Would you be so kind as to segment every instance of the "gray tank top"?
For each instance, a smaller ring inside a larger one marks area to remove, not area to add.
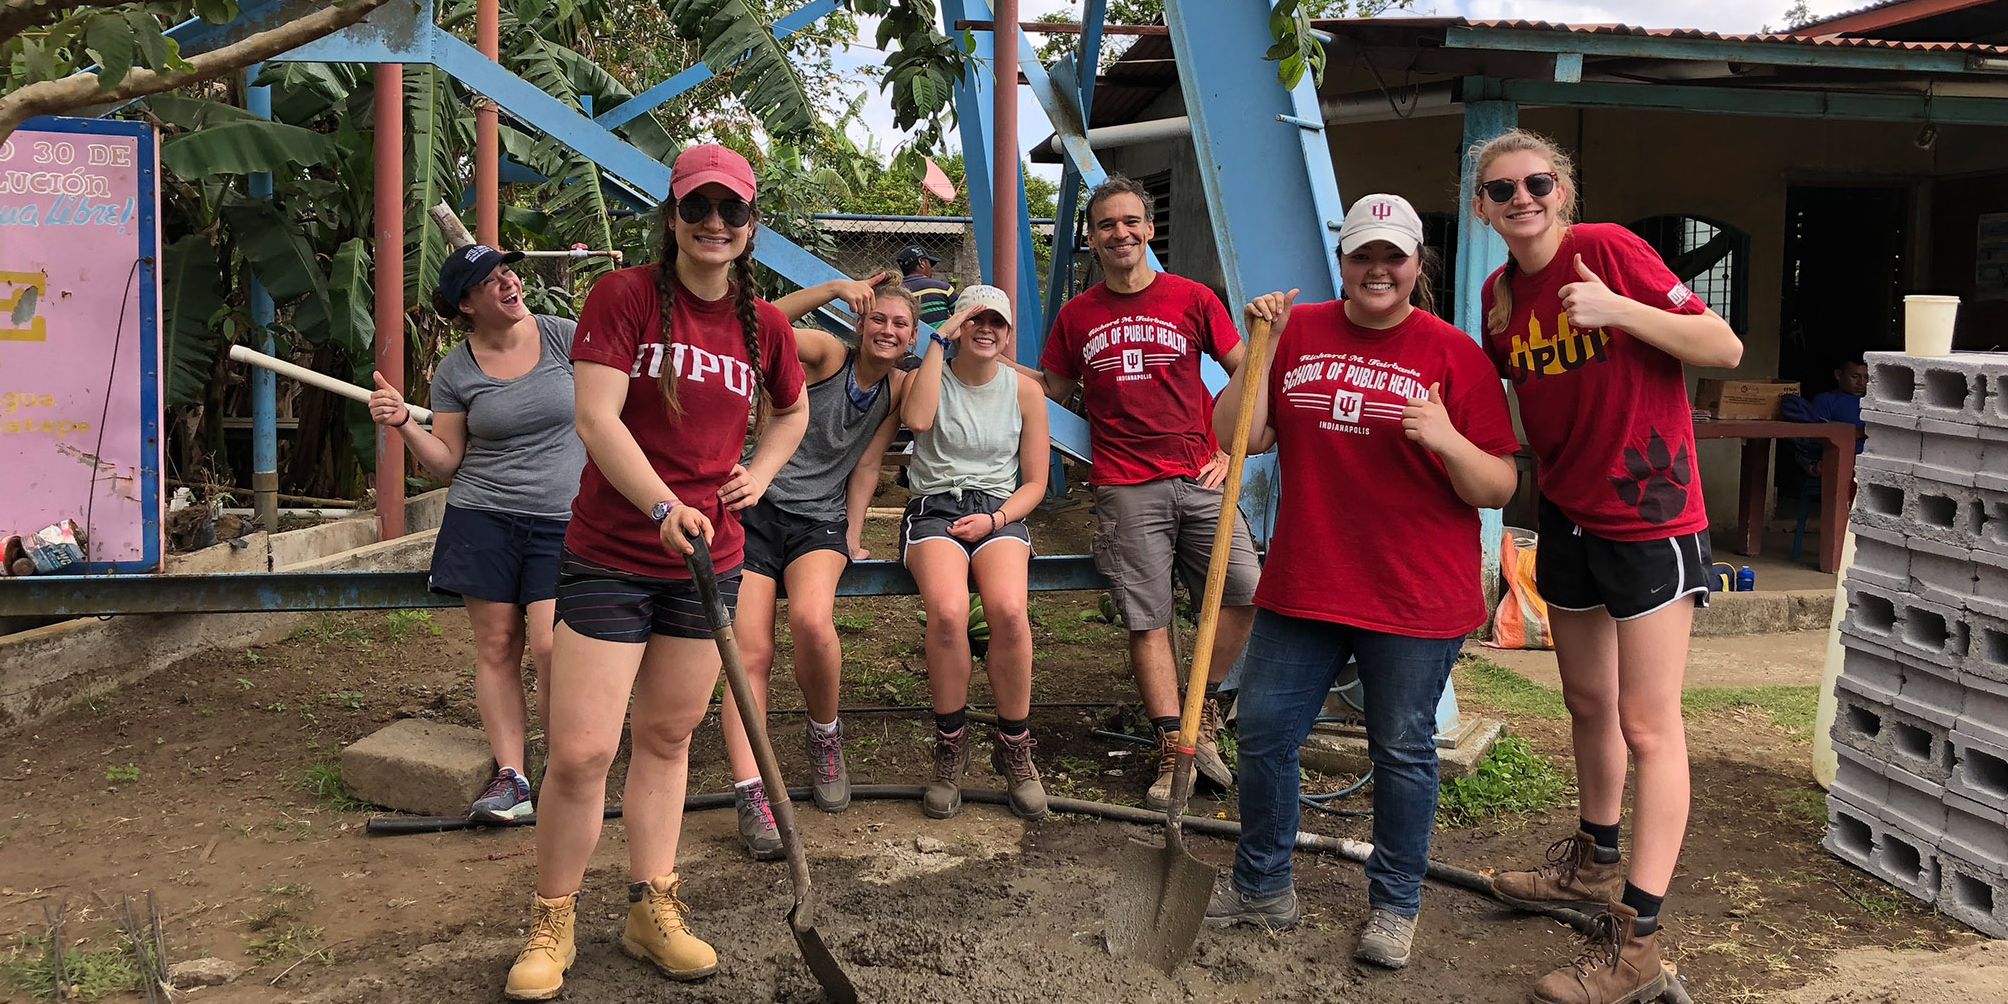
[[[867,407],[859,410],[847,389],[855,371],[856,353],[851,350],[838,372],[808,388],[808,426],[799,447],[770,485],[765,497],[787,512],[816,520],[841,521],[846,518],[846,485],[890,408],[892,372],[879,382]]]
[[[918,495],[950,494],[960,499],[963,491],[974,491],[1006,499],[1018,488],[1020,443],[1023,421],[1018,398],[1018,375],[1011,367],[1000,365],[994,378],[979,388],[964,384],[949,367],[943,370],[940,404],[933,426],[927,433],[916,433],[913,459],[908,469],[909,489]]]

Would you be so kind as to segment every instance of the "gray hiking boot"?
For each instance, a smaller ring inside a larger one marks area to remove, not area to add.
[[[1415,918],[1401,916],[1383,908],[1374,908],[1359,934],[1353,958],[1357,961],[1395,970],[1404,968],[1409,961],[1416,922]]]
[[[748,785],[735,786],[734,792],[739,834],[749,854],[756,860],[774,860],[782,856],[783,847],[762,782],[757,780]]]
[[[834,730],[826,732],[811,722],[806,726],[808,751],[812,772],[812,799],[820,810],[831,813],[843,811],[851,801],[850,784],[842,742],[842,727],[840,721]]]
[[[1240,925],[1256,926],[1271,931],[1282,930],[1295,926],[1301,918],[1301,911],[1294,887],[1271,897],[1250,897],[1239,892],[1228,878],[1223,878],[1216,885],[1206,909],[1204,922],[1207,927],[1222,928]]]
[[[1154,780],[1144,793],[1143,804],[1146,809],[1156,812],[1167,810],[1173,789],[1177,756],[1177,738],[1175,733],[1159,732],[1158,737]]]
[[[968,765],[968,731],[966,726],[951,734],[937,733],[933,761],[933,779],[926,787],[923,800],[923,808],[926,815],[936,819],[948,819],[958,812],[961,802],[960,781]]]
[[[1201,776],[1218,787],[1224,789],[1232,787],[1234,778],[1219,749],[1218,736],[1222,723],[1221,708],[1217,699],[1209,698],[1203,704],[1195,755],[1195,768]]]
[[[1037,819],[1046,815],[1048,804],[1046,794],[1032,756],[1036,743],[1029,732],[1014,740],[999,732],[995,737],[991,765],[1008,783],[1010,807],[1014,814],[1025,819]]]

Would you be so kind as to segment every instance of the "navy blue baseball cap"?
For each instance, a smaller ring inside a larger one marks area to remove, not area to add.
[[[499,267],[522,260],[525,256],[520,252],[505,253],[481,244],[471,244],[451,252],[441,267],[437,286],[440,299],[449,304],[458,305],[464,298],[468,290],[486,280]]]

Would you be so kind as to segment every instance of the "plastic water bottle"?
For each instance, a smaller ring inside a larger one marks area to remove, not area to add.
[[[1746,565],[1741,567],[1737,575],[1736,586],[1737,591],[1754,591],[1755,585],[1755,574],[1750,566]]]

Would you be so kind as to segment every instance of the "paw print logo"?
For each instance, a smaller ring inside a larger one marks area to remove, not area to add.
[[[1694,474],[1687,446],[1683,444],[1677,455],[1671,453],[1665,440],[1655,429],[1651,433],[1644,454],[1631,445],[1624,449],[1625,476],[1609,478],[1618,497],[1651,524],[1663,524],[1681,515],[1686,510],[1689,485]]]

